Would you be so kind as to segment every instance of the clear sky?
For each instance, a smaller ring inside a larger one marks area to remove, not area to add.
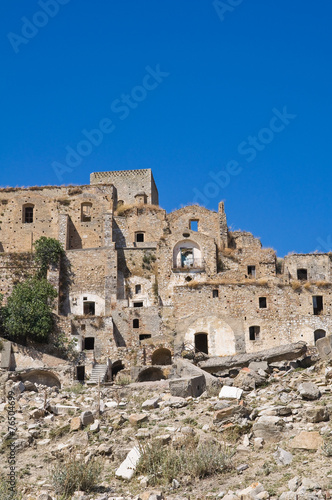
[[[95,171],[152,168],[159,189],[160,205],[168,211],[196,201],[216,211],[220,200],[224,200],[229,225],[234,229],[248,230],[261,239],[264,246],[274,247],[280,257],[291,252],[332,251],[331,143],[332,87],[332,3],[328,0],[315,3],[304,0],[166,0],[2,0],[0,6],[1,94],[1,145],[0,150],[1,186],[21,186],[89,183],[89,174]]]

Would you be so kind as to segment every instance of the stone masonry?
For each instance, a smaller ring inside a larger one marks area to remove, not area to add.
[[[320,338],[332,333],[332,259],[331,254],[290,254],[279,260],[272,249],[262,248],[260,241],[247,231],[229,231],[223,202],[215,212],[196,205],[185,207],[168,214],[158,206],[158,192],[150,169],[92,173],[90,186],[56,186],[0,189],[0,290],[6,300],[16,282],[28,275],[33,267],[32,251],[34,242],[42,236],[57,238],[63,245],[67,255],[60,267],[48,274],[59,290],[59,298],[56,312],[82,354],[80,363],[105,363],[110,359],[115,373],[121,368],[130,368],[136,365],[164,365],[169,363],[173,355],[188,351],[220,356],[256,351],[301,340],[312,346]]]

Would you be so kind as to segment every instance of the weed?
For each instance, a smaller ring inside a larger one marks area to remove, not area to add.
[[[325,456],[330,457],[332,456],[332,441],[330,440],[325,440],[322,447],[322,451]]]
[[[66,458],[64,462],[60,462],[56,464],[51,473],[51,479],[56,493],[62,495],[66,498],[70,497],[77,490],[88,492],[90,492],[97,486],[102,471],[102,467],[100,462],[93,459],[86,463],[83,458],[80,458],[74,454]]]
[[[193,438],[185,440],[177,449],[172,444],[161,447],[159,442],[151,442],[141,445],[141,458],[137,470],[138,474],[145,474],[149,476],[150,485],[163,484],[169,484],[175,478],[186,476],[193,478],[203,478],[229,469],[231,465],[231,460],[234,454],[234,450],[224,445],[217,443],[206,442],[201,445],[197,446]]]
[[[65,392],[71,392],[75,394],[82,394],[84,391],[84,386],[80,383],[78,383],[64,389]]]
[[[53,429],[51,429],[49,433],[49,437],[52,439],[60,438],[66,434],[70,431],[70,424],[67,424],[67,425]]]
[[[123,386],[128,385],[131,383],[131,379],[130,375],[126,374],[121,374],[117,375],[116,380],[115,379],[116,384]]]
[[[296,281],[292,281],[291,284],[291,286],[294,291],[302,289],[301,288],[302,284],[298,281],[294,280]]]

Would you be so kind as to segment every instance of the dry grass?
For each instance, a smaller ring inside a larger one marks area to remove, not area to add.
[[[320,280],[322,281],[317,281],[313,283],[318,287],[323,288],[328,287],[332,284],[331,283],[326,281]]]
[[[300,290],[302,286],[301,282],[300,282],[296,280],[291,282],[291,286],[294,291],[299,290]]]
[[[70,498],[76,490],[79,490],[89,492],[93,491],[98,484],[101,474],[102,468],[101,463],[93,459],[86,463],[85,460],[77,455],[71,455],[62,462],[58,462],[53,469],[51,475],[51,479],[56,493],[62,495],[62,498]]]
[[[125,216],[129,214],[132,210],[137,210],[138,213],[141,213],[151,211],[157,211],[164,210],[157,205],[151,204],[123,204],[119,206],[118,206],[115,212],[116,216]]]
[[[312,284],[310,282],[306,282],[303,286],[304,289],[309,290],[311,289]]]
[[[223,472],[231,468],[231,462],[235,450],[224,443],[210,442],[208,441],[198,445],[194,438],[191,437],[186,439],[176,447],[172,445],[161,446],[158,440],[149,442],[142,445],[140,450],[142,455],[137,469],[137,473],[147,475],[152,486],[159,484],[163,484],[167,485],[175,478],[178,480],[185,476],[195,480]]]
[[[240,285],[263,286],[268,286],[269,284],[267,278],[261,278],[257,280],[249,278],[240,281],[233,278],[232,279],[226,278],[222,278],[218,279],[214,279],[202,282],[200,282],[193,280],[185,284],[186,287],[194,289],[198,288],[200,286],[208,286],[229,285]]]
[[[221,250],[221,253],[226,256],[229,256],[233,254],[235,250],[236,249],[230,248],[225,248]]]
[[[81,188],[82,187],[77,186],[76,187],[70,188],[68,191],[68,195],[72,196],[76,194],[81,194],[83,192]]]

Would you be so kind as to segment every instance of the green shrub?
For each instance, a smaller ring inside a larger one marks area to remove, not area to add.
[[[76,455],[69,455],[65,461],[57,464],[53,469],[51,473],[51,479],[56,493],[62,495],[66,498],[70,497],[77,490],[87,492],[91,492],[97,485],[101,476],[102,468],[101,463],[93,459],[86,463],[83,458],[80,458]]]
[[[59,258],[63,255],[64,251],[62,246],[60,242],[53,238],[41,237],[34,243],[35,251],[35,262],[39,265],[40,269],[40,275],[46,276],[48,270],[50,266],[55,266],[59,264]]]
[[[8,299],[7,306],[2,309],[2,319],[5,330],[14,338],[28,338],[40,342],[46,342],[53,329],[52,304],[57,295],[56,291],[50,283],[44,278],[33,277],[22,283],[19,283],[15,286],[11,295]]]

